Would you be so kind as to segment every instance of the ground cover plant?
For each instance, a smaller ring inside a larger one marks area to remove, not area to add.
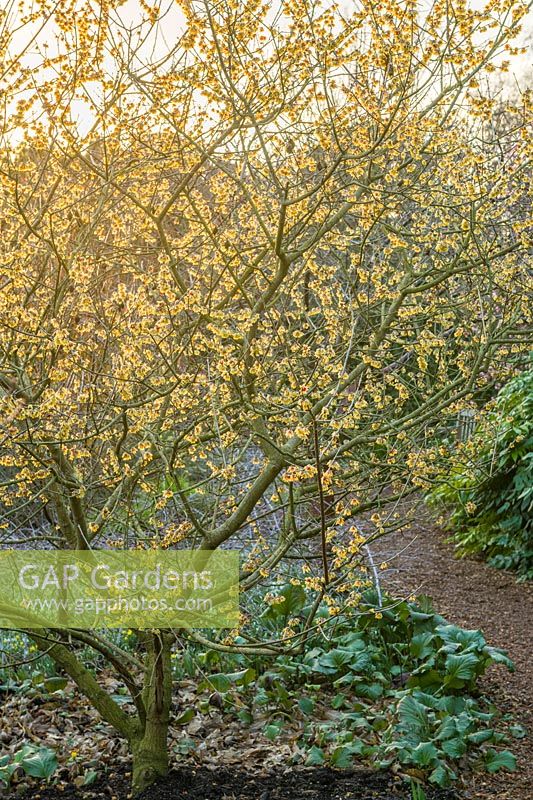
[[[521,1],[493,0],[482,6],[389,0],[379,6],[362,0],[348,9],[299,0],[275,8],[254,1],[189,1],[161,7],[142,2],[133,20],[117,1],[35,2],[0,10],[0,87],[2,91],[0,174],[0,444],[2,549],[145,550],[234,548],[241,551],[242,624],[226,634],[158,629],[135,633],[136,650],[127,649],[102,630],[26,630],[31,640],[128,744],[133,758],[132,790],[137,794],[168,772],[173,660],[183,637],[214,652],[300,659],[327,608],[327,621],[352,616],[357,627],[376,538],[407,524],[397,504],[427,485],[448,456],[441,431],[473,397],[486,391],[492,366],[509,363],[522,346],[531,310],[528,303],[527,183],[529,93],[519,96],[496,121],[490,77],[506,73],[527,8]],[[279,631],[260,639],[247,632],[247,617],[271,607],[264,594],[272,576],[289,575],[310,602]],[[434,657],[450,684],[476,672],[485,645],[446,641],[436,633]],[[435,709],[424,750],[394,744],[401,730],[393,725],[378,758],[425,759],[435,775],[447,774]],[[132,700],[128,707],[101,683],[86,648],[105,661]]]
[[[448,786],[458,775],[454,772],[459,762],[463,768],[468,757],[492,771],[515,768],[515,759],[511,752],[500,745],[511,737],[493,727],[498,711],[479,700],[478,680],[490,664],[498,662],[514,668],[504,651],[488,646],[480,631],[468,631],[451,624],[435,613],[426,597],[419,603],[384,598],[383,611],[375,611],[379,600],[373,589],[364,592],[357,620],[340,617],[333,626],[312,637],[304,654],[295,658],[279,657],[268,667],[258,658],[253,668],[243,656],[223,656],[208,650],[201,663],[224,666],[226,670],[208,674],[198,688],[212,692],[209,702],[235,708],[235,697],[241,700],[238,718],[250,724],[257,713],[265,719],[264,735],[273,740],[282,735],[284,725],[292,726],[295,713],[302,717],[301,747],[307,765],[353,766],[354,761],[370,762],[378,768],[393,767],[426,779],[439,786]],[[306,596],[290,593],[290,585],[280,591],[285,603],[272,606],[272,619],[281,622],[304,605]]]
[[[462,629],[435,613],[428,598],[396,601],[371,589],[364,591],[357,620],[341,616],[332,622],[325,606],[316,617],[328,623],[310,637],[305,653],[298,656],[269,658],[208,650],[189,644],[172,662],[172,678],[177,691],[172,727],[178,734],[175,752],[192,759],[201,742],[196,733],[217,713],[229,728],[237,719],[245,740],[250,725],[270,742],[295,742],[289,764],[347,769],[357,766],[391,770],[405,781],[447,788],[466,770],[495,772],[515,769],[512,741],[526,732],[505,718],[480,690],[479,680],[493,662],[514,669],[504,651],[488,646],[481,632]],[[0,779],[5,786],[20,786],[24,774],[39,778],[50,778],[58,768],[58,754],[47,747],[13,745],[14,754],[3,758]],[[57,675],[45,675],[29,665],[14,680],[0,686],[1,692],[22,695],[31,704],[60,702],[68,681]],[[303,611],[308,598],[290,584],[279,588],[273,602],[255,627],[266,627],[271,635],[280,634],[290,617]],[[102,766],[93,759],[89,767],[78,766],[77,751],[59,755],[62,768],[75,777],[77,787],[89,786],[102,775]],[[139,645],[134,631],[118,633],[117,644],[134,653]],[[111,679],[114,699],[127,711],[133,712],[132,699]],[[187,704],[179,700],[181,686],[186,686]],[[98,672],[105,667],[105,660],[92,664]]]

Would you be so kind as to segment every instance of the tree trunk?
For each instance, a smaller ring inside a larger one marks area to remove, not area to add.
[[[147,634],[146,641],[147,652],[144,689],[142,693],[146,716],[145,723],[131,741],[133,761],[132,782],[132,792],[135,797],[155,781],[168,773],[168,734],[172,689],[172,682],[170,652],[170,638],[163,632]]]
[[[167,631],[156,631],[144,634],[143,640],[146,650],[144,662],[144,679],[142,691],[138,695],[134,679],[126,673],[126,681],[134,698],[137,711],[137,718],[126,713],[100,685],[91,671],[84,666],[67,644],[32,630],[25,630],[42,652],[48,655],[68,674],[91,704],[114,729],[128,741],[133,757],[132,794],[137,795],[168,772],[168,733],[172,693],[171,651],[172,637]]]
[[[163,722],[159,725],[148,724],[144,736],[139,740],[132,743],[133,768],[132,773],[132,793],[135,797],[158,779],[166,776],[168,772],[168,750],[167,743],[168,725]]]

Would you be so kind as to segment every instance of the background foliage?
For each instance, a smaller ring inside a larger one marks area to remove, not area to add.
[[[501,390],[492,408],[482,415],[478,428],[472,440],[461,450],[444,481],[431,495],[431,501],[449,510],[448,525],[454,532],[454,539],[461,554],[481,553],[489,559],[489,563],[499,568],[516,570],[522,579],[532,579],[533,572],[533,369],[529,369],[512,380]]]

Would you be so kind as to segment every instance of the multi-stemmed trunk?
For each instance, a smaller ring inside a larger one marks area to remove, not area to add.
[[[131,674],[118,659],[115,651],[102,645],[101,640],[93,640],[100,651],[105,654],[126,682],[135,704],[137,714],[133,716],[125,712],[101,686],[91,671],[86,667],[69,646],[67,641],[35,631],[27,630],[29,634],[40,649],[52,658],[57,665],[67,673],[90,703],[101,715],[129,744],[133,759],[132,794],[137,795],[168,772],[168,736],[172,691],[171,654],[171,635],[165,631],[151,631],[141,635],[145,650],[143,663],[142,688],[138,689]],[[85,641],[82,632],[76,631],[76,638]]]

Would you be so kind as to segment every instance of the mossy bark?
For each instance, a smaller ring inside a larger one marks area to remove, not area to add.
[[[128,741],[133,758],[132,793],[136,796],[159,778],[167,774],[169,765],[168,748],[168,731],[172,697],[171,646],[172,639],[169,633],[161,631],[145,632],[143,639],[145,648],[143,689],[135,698],[137,716],[128,715],[100,685],[91,671],[86,668],[68,646],[43,634],[27,630],[28,634],[42,651],[47,653],[72,679],[90,703],[113,728]]]
[[[166,776],[168,772],[168,749],[167,742],[168,726],[160,725],[153,726],[149,725],[142,739],[132,742],[133,769],[132,776],[132,793],[135,797],[151,785],[158,779]]]
[[[168,756],[168,733],[172,691],[172,680],[170,654],[171,650],[169,638],[164,632],[147,634],[145,641],[147,651],[144,686],[142,696],[146,716],[144,724],[133,736],[130,741],[133,759],[132,786],[133,796],[137,795],[159,778],[164,777],[168,772],[169,761]]]

